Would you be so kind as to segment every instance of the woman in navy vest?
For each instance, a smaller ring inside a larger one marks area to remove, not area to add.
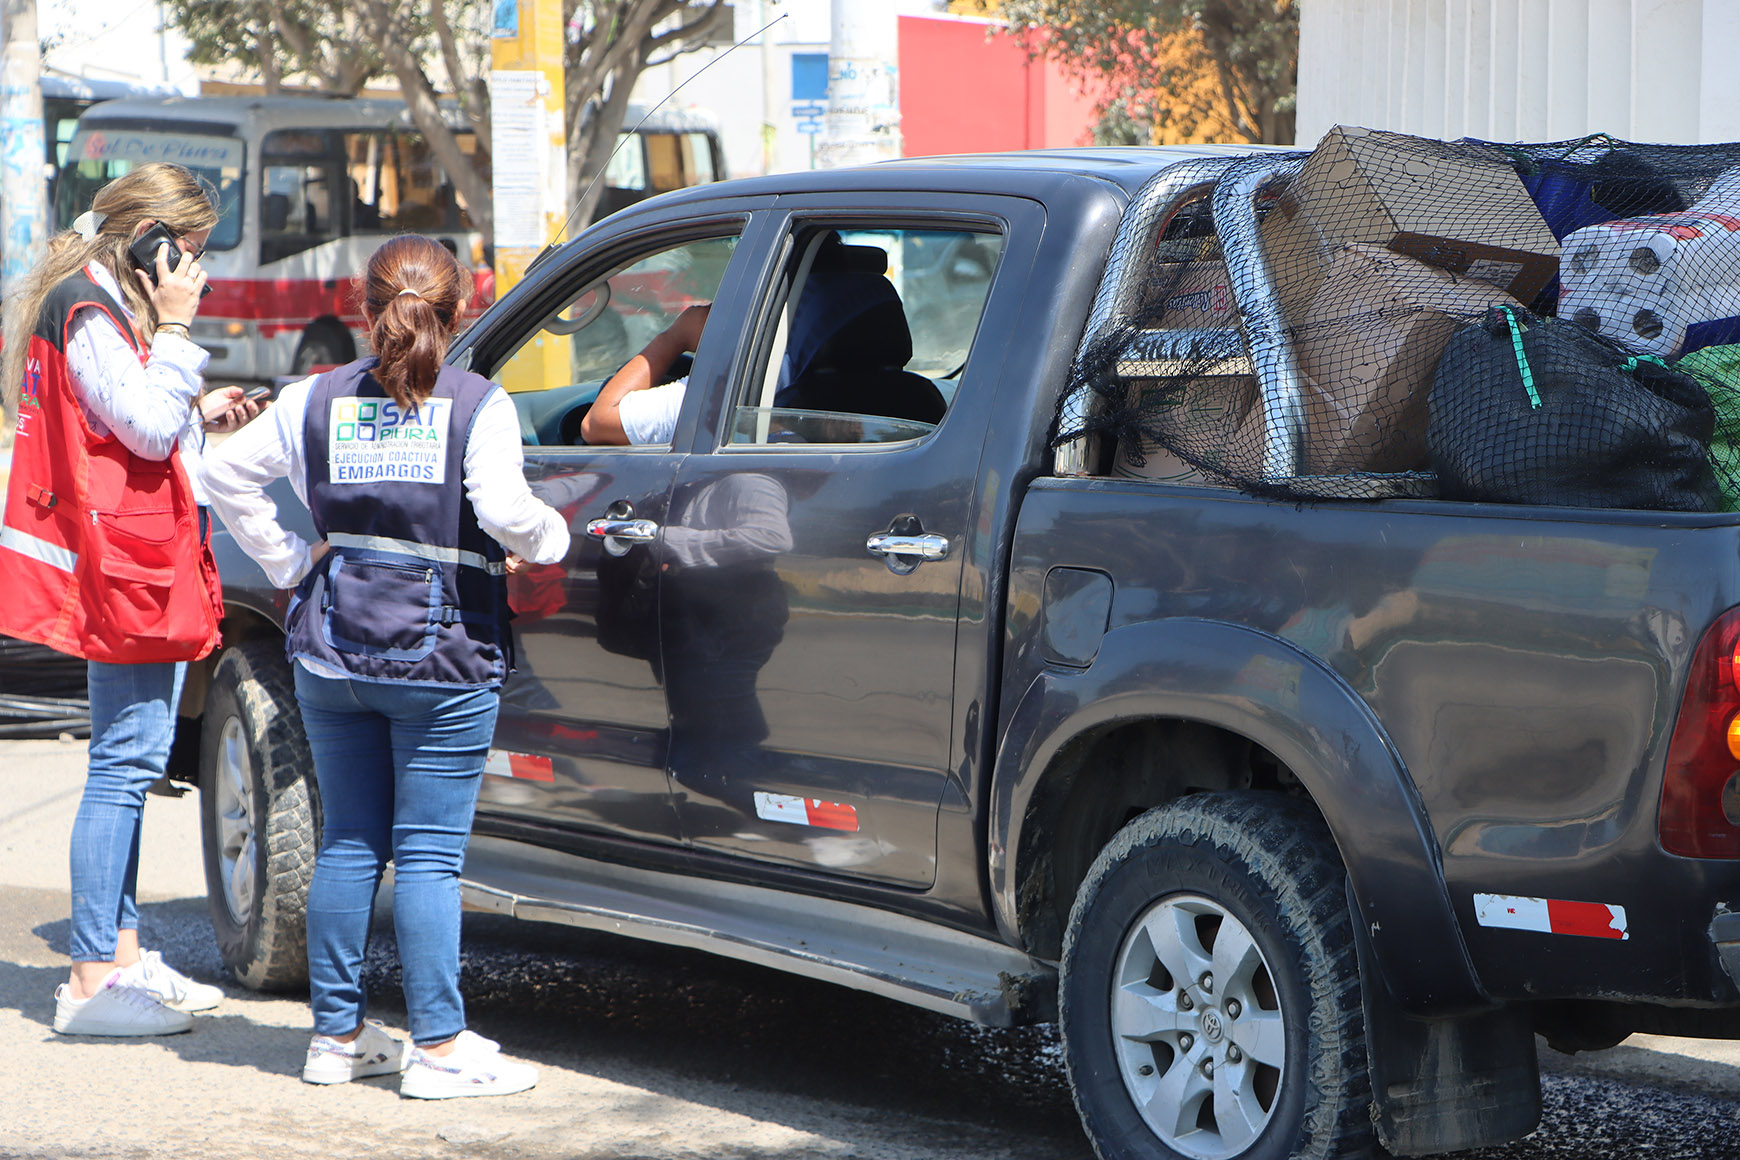
[[[496,1044],[467,1030],[459,987],[460,872],[505,676],[513,664],[504,575],[523,560],[546,565],[563,559],[570,541],[565,521],[525,484],[517,411],[503,389],[481,376],[440,365],[469,297],[470,281],[455,258],[434,239],[409,235],[392,239],[372,256],[364,276],[364,310],[375,356],[286,387],[267,416],[229,439],[206,463],[206,483],[214,506],[238,542],[280,587],[295,588],[286,623],[296,691],[314,761],[324,818],[307,911],[308,954],[315,1029],[302,1076],[307,1083],[329,1083],[402,1071],[402,1094],[424,1098],[512,1093],[536,1083],[535,1069],[503,1058]],[[413,1050],[366,1016],[361,971],[375,892],[388,859],[395,863],[394,915]],[[264,487],[286,475],[310,510],[321,542],[311,545],[279,526]]]

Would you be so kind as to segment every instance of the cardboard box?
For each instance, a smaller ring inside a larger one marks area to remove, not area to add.
[[[1491,306],[1518,305],[1508,294],[1478,280],[1463,278],[1374,244],[1355,244],[1338,249],[1294,336],[1294,350],[1307,394],[1301,468],[1303,474],[1389,473],[1427,469],[1427,398],[1439,360],[1454,330],[1478,320]]]
[[[1225,486],[1261,476],[1263,429],[1255,379],[1247,374],[1186,379],[1135,380],[1130,389],[1146,424],[1161,433],[1161,438],[1134,444],[1120,442],[1113,464],[1114,475],[1179,484]],[[1179,450],[1227,475],[1204,472],[1181,457]]]
[[[1473,280],[1492,284],[1522,303],[1532,302],[1557,272],[1560,246],[1515,171],[1493,148],[1449,143],[1340,125],[1327,133],[1262,223],[1263,240],[1288,322],[1295,325],[1315,296],[1334,247],[1358,243],[1379,245]]]
[[[1240,317],[1224,263],[1216,259],[1178,263],[1157,263],[1150,267],[1144,288],[1142,313],[1157,312],[1147,325],[1161,329],[1238,328]]]

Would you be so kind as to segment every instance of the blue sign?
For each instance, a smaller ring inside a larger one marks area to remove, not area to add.
[[[828,67],[828,53],[794,53],[791,58],[791,98],[794,103],[803,102],[825,101],[827,93]]]
[[[493,38],[517,38],[519,34],[519,0],[495,0],[493,8]]]
[[[823,130],[827,107],[825,101],[794,101],[791,106],[793,116],[797,123],[796,127],[800,133],[812,135],[820,134]]]

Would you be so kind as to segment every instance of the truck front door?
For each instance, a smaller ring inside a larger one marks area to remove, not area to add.
[[[559,846],[567,834],[676,844],[680,838],[666,774],[667,710],[658,654],[658,566],[639,528],[661,526],[680,460],[667,432],[661,442],[632,446],[587,446],[581,441],[581,421],[603,382],[689,306],[712,301],[721,291],[747,214],[675,220],[600,243],[596,252],[569,257],[525,307],[511,312],[476,342],[478,368],[509,389],[520,415],[526,476],[534,492],[567,516],[574,542],[563,563],[527,568],[509,577],[519,669],[504,685],[495,742],[478,806],[478,828],[538,833]],[[705,373],[714,348],[731,346],[710,336],[695,354],[695,365]],[[591,535],[600,520],[611,520],[621,535]]]

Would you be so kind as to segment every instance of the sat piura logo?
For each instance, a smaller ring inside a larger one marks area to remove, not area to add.
[[[444,483],[452,401],[432,398],[412,407],[402,407],[391,399],[345,397],[332,399],[329,415],[328,461],[330,482],[341,484],[402,481]]]

